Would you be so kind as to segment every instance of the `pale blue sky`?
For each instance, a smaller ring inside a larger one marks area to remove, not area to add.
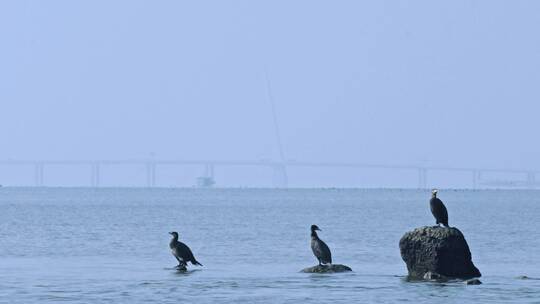
[[[278,159],[264,76],[266,68],[272,84],[286,158],[298,160],[351,161],[414,164],[425,162],[438,165],[499,167],[540,169],[540,146],[537,133],[540,128],[540,1],[160,1],[21,1],[0,1],[0,127],[2,131],[0,159],[95,159],[146,158],[153,152],[158,159]],[[313,176],[300,174],[300,179],[309,180]]]

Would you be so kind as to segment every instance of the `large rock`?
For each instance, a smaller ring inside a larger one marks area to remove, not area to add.
[[[435,227],[422,227],[406,233],[401,239],[399,245],[402,258],[406,263],[410,278],[423,279],[439,275],[442,277],[466,279],[482,276],[480,272],[475,266],[472,261],[469,247],[462,233],[457,228]]]
[[[308,273],[329,273],[344,272],[351,271],[353,270],[349,267],[345,265],[337,264],[332,264],[328,265],[318,265],[311,267],[306,268],[301,271],[301,272]]]

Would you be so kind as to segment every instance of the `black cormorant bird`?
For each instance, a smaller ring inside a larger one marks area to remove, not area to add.
[[[436,220],[436,224],[440,226],[442,223],[445,227],[449,227],[448,222],[448,213],[446,208],[442,201],[438,198],[437,199],[437,194],[438,190],[433,188],[432,193],[432,197],[430,201],[430,208],[432,213]]]
[[[319,261],[319,265],[326,264],[332,264],[331,252],[330,251],[329,247],[320,239],[319,238],[316,232],[317,231],[321,231],[318,227],[317,225],[312,225],[311,228],[311,247],[313,252],[315,256],[318,260]]]
[[[187,262],[191,262],[194,265],[204,266],[196,260],[192,252],[188,246],[182,242],[178,241],[178,232],[169,232],[173,237],[170,243],[170,248],[174,257],[178,260],[179,264],[178,267],[183,268],[187,266]]]

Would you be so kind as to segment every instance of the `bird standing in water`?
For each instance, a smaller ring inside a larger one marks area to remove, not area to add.
[[[178,232],[169,232],[173,237],[171,240],[169,245],[173,255],[177,260],[179,264],[177,267],[185,269],[187,262],[191,262],[194,265],[204,266],[196,260],[192,252],[188,246],[182,242],[178,241]]]
[[[432,197],[430,201],[430,208],[432,213],[436,220],[436,223],[439,227],[442,223],[445,227],[449,227],[448,222],[448,213],[446,208],[442,201],[438,198],[437,197],[438,190],[433,188],[432,193]]]
[[[319,260],[319,265],[326,264],[332,264],[331,252],[329,248],[318,236],[316,231],[321,231],[317,225],[311,225],[311,248],[315,256]]]

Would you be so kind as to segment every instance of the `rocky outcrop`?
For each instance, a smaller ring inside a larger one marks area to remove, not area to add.
[[[410,278],[419,279],[456,278],[463,279],[467,279],[481,276],[480,272],[473,264],[469,247],[462,233],[456,228],[441,227],[435,226],[433,227],[422,227],[406,233],[400,240],[399,245],[402,259],[406,263]]]
[[[301,272],[308,273],[334,273],[351,271],[353,270],[349,267],[345,265],[337,264],[332,264],[328,265],[318,265],[311,267],[306,268],[302,270],[301,271]]]

